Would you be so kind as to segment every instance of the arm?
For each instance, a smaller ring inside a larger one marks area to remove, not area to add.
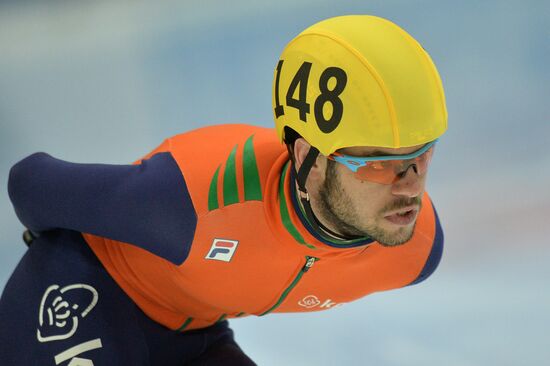
[[[10,171],[8,186],[8,192],[16,213],[22,223],[32,231],[39,232],[57,228],[62,228],[84,232],[136,245],[175,263],[183,262],[193,239],[197,218],[184,178],[177,164],[169,152],[160,152],[134,165],[79,164],[62,161],[44,153],[35,153],[16,164]]]

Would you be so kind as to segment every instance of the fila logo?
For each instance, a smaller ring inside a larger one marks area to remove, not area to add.
[[[324,309],[335,308],[343,305],[346,303],[336,303],[334,302],[330,299],[328,299],[322,303],[321,302],[315,295],[308,295],[298,302],[299,305],[306,308],[313,308],[317,306]]]
[[[230,262],[234,254],[238,244],[238,241],[234,240],[222,239],[215,238],[213,242],[209,252],[205,258],[206,259],[217,260],[221,261]]]

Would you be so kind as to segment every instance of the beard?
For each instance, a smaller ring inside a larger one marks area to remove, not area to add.
[[[355,207],[352,199],[345,191],[336,171],[336,163],[329,160],[328,163],[324,182],[319,191],[318,210],[318,214],[328,223],[344,236],[353,238],[358,236],[369,237],[384,246],[388,247],[392,247],[404,244],[410,240],[414,233],[416,222],[410,227],[400,227],[397,231],[391,232],[380,227],[372,220],[362,220]],[[402,197],[386,205],[383,209],[379,211],[380,217],[385,212],[394,210],[414,204],[421,206],[421,197],[408,198]]]

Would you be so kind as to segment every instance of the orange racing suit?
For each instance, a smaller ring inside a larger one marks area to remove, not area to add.
[[[351,241],[328,240],[314,232],[298,207],[295,194],[293,169],[287,153],[272,129],[242,125],[222,125],[202,128],[166,139],[161,145],[135,164],[145,166],[160,156],[171,161],[182,192],[170,201],[168,207],[158,207],[152,202],[150,210],[160,212],[159,217],[169,217],[171,207],[185,206],[185,217],[170,217],[172,228],[180,234],[163,242],[164,233],[159,233],[143,244],[119,241],[101,235],[83,234],[85,239],[112,277],[148,316],[169,328],[181,331],[205,327],[225,319],[253,315],[261,316],[273,312],[301,312],[326,310],[363,297],[374,292],[399,288],[422,281],[434,271],[440,261],[443,245],[443,236],[437,215],[428,195],[424,195],[414,234],[410,241],[398,247],[385,247],[374,241],[366,239]],[[155,186],[151,186],[146,197],[129,197],[125,199],[155,202],[155,192],[162,192],[165,183],[157,173]],[[147,222],[139,222],[140,230],[155,230],[155,216]]]

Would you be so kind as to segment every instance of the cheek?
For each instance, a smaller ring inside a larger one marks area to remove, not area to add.
[[[391,186],[382,185],[366,181],[359,181],[352,176],[342,179],[342,187],[345,193],[350,199],[356,212],[360,213],[364,216],[372,217],[377,215],[382,208],[391,200]]]

